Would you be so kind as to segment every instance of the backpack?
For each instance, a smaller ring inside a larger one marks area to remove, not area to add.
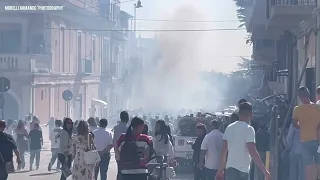
[[[119,166],[121,170],[132,169],[139,169],[140,167],[140,158],[137,143],[136,145],[136,141],[132,140],[126,140],[121,148]]]

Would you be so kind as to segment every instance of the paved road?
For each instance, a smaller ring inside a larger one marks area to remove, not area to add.
[[[11,180],[58,180],[60,176],[60,172],[53,169],[51,172],[48,172],[47,168],[50,158],[51,158],[50,143],[48,139],[48,133],[46,129],[44,129],[44,139],[45,139],[43,148],[41,154],[40,168],[37,170],[29,171],[29,156],[27,153],[26,158],[26,168],[13,174],[10,174],[8,179]],[[112,157],[109,167],[108,174],[108,180],[115,180],[116,175],[117,171],[117,166],[114,157]],[[173,180],[190,180],[194,177],[190,174],[183,174],[185,175],[178,174],[176,178]]]

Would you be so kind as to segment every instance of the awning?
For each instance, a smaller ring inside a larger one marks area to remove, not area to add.
[[[107,107],[107,102],[106,102],[102,100],[96,99],[92,99],[92,105],[99,105],[97,106]]]

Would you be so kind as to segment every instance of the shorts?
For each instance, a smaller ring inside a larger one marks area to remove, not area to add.
[[[225,180],[249,180],[249,173],[245,172],[242,172],[237,169],[230,167],[226,169],[225,174]]]
[[[307,166],[309,165],[313,165],[314,163],[318,165],[320,165],[320,154],[317,152],[319,144],[317,140],[313,140],[309,141],[301,142],[302,150],[302,160],[303,164]]]

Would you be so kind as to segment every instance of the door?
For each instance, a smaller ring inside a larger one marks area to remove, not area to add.
[[[315,102],[315,92],[316,88],[315,79],[315,68],[306,68],[306,73],[305,78],[306,78],[305,82],[306,86],[309,90],[310,91],[310,95],[311,101]]]

